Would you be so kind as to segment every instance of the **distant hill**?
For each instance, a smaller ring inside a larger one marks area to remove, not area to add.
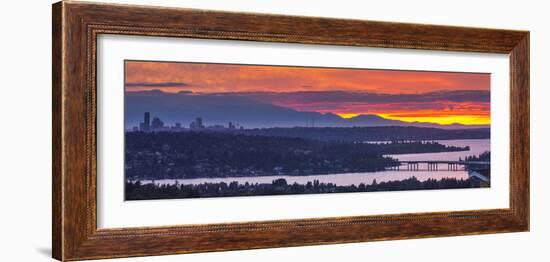
[[[196,94],[187,92],[173,93],[166,93],[156,90],[151,91],[131,92],[125,93],[125,121],[127,129],[140,124],[143,120],[143,112],[150,112],[152,117],[158,117],[166,123],[172,125],[178,122],[186,126],[197,117],[202,117],[205,125],[226,125],[230,122],[237,123],[246,128],[289,127],[302,127],[306,126],[323,127],[362,127],[385,126],[404,126],[429,127],[453,129],[478,128],[488,126],[473,126],[456,124],[450,125],[441,125],[429,123],[421,123],[417,122],[411,123],[395,120],[386,119],[377,115],[360,115],[346,119],[331,113],[323,114],[315,112],[303,112],[259,101],[246,96],[241,96],[234,94]]]
[[[464,129],[449,129],[402,126],[380,126],[376,127],[357,127],[351,128],[347,127],[327,127],[307,128],[303,127],[287,128],[264,128],[241,130],[234,131],[247,135],[277,137],[289,137],[311,139],[325,141],[343,141],[347,142],[368,141],[381,141],[410,140],[414,141],[423,140],[445,140],[468,139],[490,139],[490,128]]]

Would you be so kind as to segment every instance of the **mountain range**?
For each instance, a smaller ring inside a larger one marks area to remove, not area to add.
[[[166,124],[180,123],[184,126],[188,126],[191,121],[198,117],[202,118],[205,125],[223,125],[227,126],[228,122],[236,123],[246,128],[279,127],[302,127],[306,126],[325,127],[344,127],[403,126],[430,127],[452,129],[475,128],[489,127],[485,125],[464,125],[460,124],[442,125],[432,123],[408,122],[388,119],[372,114],[364,114],[349,118],[344,118],[332,113],[304,112],[276,105],[236,93],[198,94],[189,92],[167,93],[157,90],[147,91],[125,92],[125,123],[128,128],[139,125],[143,120],[143,112],[150,112],[152,117],[158,117]]]

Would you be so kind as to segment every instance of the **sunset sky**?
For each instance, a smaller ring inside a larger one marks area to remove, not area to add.
[[[352,117],[363,114],[375,114],[385,118],[411,122],[416,121],[443,124],[457,123],[470,125],[490,123],[490,74],[405,71],[331,68],[218,64],[125,61],[125,92],[157,90],[169,93],[185,92],[191,94],[201,94],[236,93],[264,102],[300,111],[307,111],[323,113],[333,113],[345,118]]]

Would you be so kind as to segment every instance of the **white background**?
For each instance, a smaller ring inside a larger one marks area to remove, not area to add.
[[[548,162],[548,155],[550,127],[547,115],[550,110],[550,83],[546,72],[550,66],[549,58],[550,32],[545,1],[418,1],[345,1],[292,0],[248,1],[240,0],[222,1],[175,1],[119,1],[119,2],[152,4],[227,10],[290,14],[410,22],[519,29],[531,30],[531,142],[531,233],[521,233],[392,241],[292,248],[285,248],[129,259],[122,261],[279,261],[283,260],[324,261],[355,259],[377,261],[442,261],[505,261],[548,261],[549,256],[545,249],[550,241],[550,212],[548,208],[550,178],[542,163]],[[13,1],[4,4],[0,12],[2,39],[0,43],[1,86],[0,91],[0,174],[3,178],[0,193],[2,212],[0,219],[0,261],[48,261],[50,256],[51,234],[51,131],[51,1]]]
[[[452,52],[330,46],[236,41],[107,35],[99,36],[98,43],[98,115],[98,228],[157,226],[183,224],[217,223],[288,219],[441,211],[472,210],[509,207],[509,60],[507,55]],[[478,72],[491,73],[491,129],[492,175],[491,188],[445,190],[377,192],[343,194],[243,197],[142,201],[123,201],[124,173],[124,91],[124,59],[159,61],[179,61],[336,67],[417,70],[432,70],[462,72]]]

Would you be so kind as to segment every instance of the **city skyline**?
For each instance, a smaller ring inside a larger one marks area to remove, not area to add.
[[[166,124],[160,117],[154,116],[151,121],[151,116],[150,112],[144,112],[143,121],[136,125],[129,127],[126,131],[152,132],[183,131],[187,129],[192,130],[210,129],[213,130],[227,129],[229,130],[244,129],[244,127],[238,123],[233,122],[229,121],[226,127],[220,124],[204,125],[202,117],[197,117],[193,120],[189,122],[188,126],[182,125],[182,122],[174,122],[173,125]]]

